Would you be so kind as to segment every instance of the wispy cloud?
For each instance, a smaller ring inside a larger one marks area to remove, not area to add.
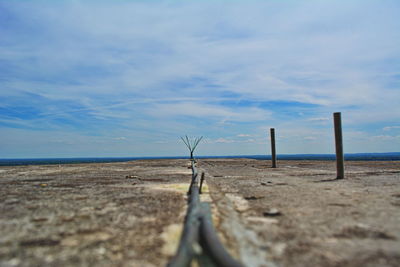
[[[385,131],[390,131],[396,129],[400,129],[400,126],[387,126],[382,129]]]
[[[329,118],[325,117],[321,117],[317,118],[309,118],[308,121],[315,122],[324,122],[329,121]]]
[[[115,147],[115,153],[138,155],[147,153],[151,155],[184,153],[176,145],[176,138],[185,133],[206,136],[213,140],[235,140],[231,148],[221,147],[220,154],[231,153],[234,148],[240,150],[234,153],[264,153],[264,148],[249,145],[249,151],[233,145],[239,141],[264,138],[267,128],[274,127],[286,136],[280,145],[281,152],[298,153],[308,148],[292,144],[316,132],[330,132],[331,112],[342,111],[345,132],[364,132],[369,137],[379,135],[378,130],[393,131],[398,120],[400,92],[400,49],[399,20],[400,4],[396,1],[309,1],[116,1],[56,1],[49,3],[33,1],[0,1],[0,129],[3,135],[18,131],[21,138],[38,138],[37,133],[47,137],[57,133],[60,141],[72,136],[77,140],[104,138],[104,147],[117,143],[113,138],[125,136],[124,147]],[[10,155],[29,156],[30,152],[16,153],[19,142],[13,138],[15,145],[1,152],[3,157]],[[84,154],[108,155],[111,151],[98,147],[88,147]],[[370,151],[376,149],[365,141],[364,145],[350,146],[349,150],[364,149]],[[329,152],[320,136],[314,142],[321,141],[320,152]],[[400,151],[400,143],[395,140],[392,146]],[[42,147],[32,147],[31,152]]]

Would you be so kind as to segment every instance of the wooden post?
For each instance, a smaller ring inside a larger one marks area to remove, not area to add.
[[[341,114],[340,112],[336,112],[333,114],[334,120],[335,141],[336,153],[336,163],[337,175],[336,179],[343,179],[344,177],[344,159],[343,148],[342,131]]]
[[[276,168],[277,167],[276,164],[276,155],[275,138],[275,130],[274,128],[270,128],[270,132],[271,146],[271,154],[272,164],[272,168]]]

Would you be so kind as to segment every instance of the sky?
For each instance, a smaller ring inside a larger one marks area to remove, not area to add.
[[[0,158],[185,156],[189,154],[180,138],[185,135],[204,138],[194,155],[270,155],[269,128],[275,128],[278,154],[334,153],[333,112],[342,112],[344,153],[371,152],[400,152],[400,0],[386,0],[318,1],[314,0],[214,1],[104,1],[100,0],[18,1],[0,0]]]

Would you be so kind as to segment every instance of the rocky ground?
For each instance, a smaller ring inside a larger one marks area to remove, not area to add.
[[[400,266],[400,162],[346,162],[346,180],[335,181],[335,163],[319,161],[280,161],[277,169],[270,168],[270,162],[245,159],[203,159],[198,162],[200,170],[205,172],[207,184],[203,200],[212,202],[214,221],[222,240],[231,253],[248,266]],[[190,180],[191,171],[186,160],[147,160],[121,163],[113,163],[0,167],[0,266],[164,266],[175,252],[186,208],[186,193]]]

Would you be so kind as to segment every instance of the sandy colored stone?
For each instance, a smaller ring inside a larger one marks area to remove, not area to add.
[[[245,159],[201,159],[198,163],[200,170],[205,172],[206,181],[201,199],[211,204],[213,221],[217,228],[218,234],[230,253],[249,266],[398,266],[400,260],[400,162],[346,162],[346,179],[335,181],[335,163],[331,161],[279,161],[277,170],[270,168],[270,162]],[[0,266],[165,266],[177,247],[186,209],[187,192],[191,175],[187,160],[146,160],[117,163],[0,167]],[[272,210],[279,211],[280,216],[264,216]],[[128,180],[127,176],[137,177]]]

